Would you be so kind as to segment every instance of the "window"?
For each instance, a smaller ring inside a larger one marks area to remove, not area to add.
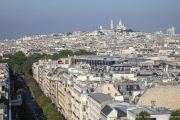
[[[85,113],[86,109],[86,106],[84,104],[83,106],[83,110]]]
[[[108,95],[111,95],[109,92]]]
[[[83,115],[83,120],[86,120],[86,115]]]
[[[108,87],[108,90],[110,90],[110,87]]]
[[[115,96],[117,96],[117,93],[115,93]]]

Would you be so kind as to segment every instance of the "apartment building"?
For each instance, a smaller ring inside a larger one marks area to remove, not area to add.
[[[78,120],[80,119],[85,120],[89,118],[88,111],[88,94],[94,91],[90,86],[82,86],[74,82],[72,77],[68,74],[67,73],[65,68],[63,68],[61,67],[65,65],[64,64],[56,62],[55,61],[55,65],[51,60],[47,60],[43,61],[39,61],[39,65],[38,63],[34,63],[33,66],[33,70],[34,76],[40,87],[43,91],[45,95],[49,97],[51,99],[52,103],[54,103],[58,110],[59,111],[68,119]]]
[[[107,103],[113,103],[114,101],[121,102],[125,101],[127,102],[141,104],[140,99],[143,99],[144,105],[149,102],[144,101],[147,97],[140,96],[141,90],[145,89],[149,84],[143,80],[148,80],[146,76],[137,76],[136,74],[140,72],[140,70],[135,71],[130,73],[131,67],[128,66],[125,71],[123,69],[125,68],[123,64],[108,65],[107,69],[111,69],[111,67],[115,67],[111,71],[105,70],[103,65],[94,66],[90,66],[86,61],[78,62],[73,65],[69,65],[73,62],[67,58],[63,58],[63,59],[55,61],[51,60],[41,60],[33,64],[32,68],[33,70],[34,76],[40,87],[43,91],[45,95],[49,97],[56,108],[60,112],[64,115],[66,119],[71,120],[86,120],[90,119],[92,120],[103,119],[107,119],[111,120],[112,117],[119,116],[116,118],[127,116],[127,111],[126,113],[123,107],[117,109],[118,106],[114,107]],[[110,113],[106,113],[106,109],[108,109]],[[132,80],[129,78],[139,78]],[[121,76],[129,76],[124,78]],[[117,66],[118,70],[115,70]]]
[[[7,120],[7,114],[8,108],[7,110],[7,105],[3,104],[0,104],[0,120]]]
[[[7,119],[7,115],[9,110],[8,111],[7,106],[9,106],[10,98],[9,99],[10,95],[9,97],[10,91],[10,79],[9,72],[9,68],[7,63],[0,63],[0,104],[1,102],[0,107],[0,119],[5,120]]]
[[[129,103],[125,102],[113,101],[115,102],[108,103],[101,111],[101,119],[104,120],[115,120],[113,119],[117,120],[115,119],[123,120],[127,120],[127,109],[130,105]]]
[[[88,98],[88,94],[92,93],[94,90],[94,89],[88,86],[84,86],[84,87],[78,84],[74,83],[72,79],[68,74],[64,73],[63,73],[61,77],[61,79],[59,83],[58,84],[58,105],[57,103],[58,109],[59,111],[64,114],[64,115],[67,119],[80,120],[78,119],[84,120],[88,120],[89,118]]]
[[[99,120],[101,117],[101,111],[105,106],[106,104],[114,100],[111,96],[106,94],[100,93],[91,93],[93,94],[89,94],[89,99],[88,97],[89,102],[89,106],[90,114],[89,112],[91,120]]]
[[[9,71],[8,64],[6,63],[0,63],[0,98],[1,100],[3,96],[5,99],[9,99],[10,84],[10,80]]]
[[[66,68],[68,67],[70,62],[65,62],[65,59],[64,62],[61,62],[64,60],[58,59],[60,60],[54,60],[56,61],[49,59],[47,60],[39,60],[39,61],[34,63],[32,66],[33,76],[35,79],[46,96],[51,97],[53,96],[50,94],[54,94],[53,92],[56,85],[56,80],[53,79],[56,79],[51,77],[57,72],[57,68]],[[68,57],[67,60],[69,60]]]

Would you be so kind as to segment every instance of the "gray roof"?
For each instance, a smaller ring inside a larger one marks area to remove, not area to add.
[[[131,110],[127,110],[134,114],[138,114],[142,111],[146,111],[147,112],[151,115],[155,115],[164,114],[170,114],[171,113],[170,110],[164,108],[160,108],[146,107],[141,107],[143,108],[138,108]]]
[[[119,101],[112,103],[108,104],[111,108],[115,108],[118,112],[119,110],[125,113],[126,115],[127,113],[127,109],[130,104],[126,102],[120,102]]]
[[[126,115],[127,113],[127,108],[129,108],[125,105],[121,105],[123,106],[114,107],[117,109],[125,113]]]
[[[100,93],[92,93],[94,94],[89,94],[89,98],[90,97],[96,101],[101,104],[101,103],[106,101],[114,99],[110,96],[111,95]]]
[[[105,116],[106,117],[107,117],[109,113],[114,109],[107,105],[101,110],[101,114]]]

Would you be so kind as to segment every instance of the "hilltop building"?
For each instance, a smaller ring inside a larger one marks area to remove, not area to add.
[[[125,30],[126,30],[126,28],[122,23],[121,18],[117,26],[116,25],[116,29]]]
[[[167,34],[175,34],[175,28],[173,27],[168,29],[167,30]]]

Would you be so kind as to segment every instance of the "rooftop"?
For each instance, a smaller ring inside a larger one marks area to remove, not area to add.
[[[138,108],[134,108],[136,109],[127,110],[134,114],[138,114],[142,111],[146,111],[147,112],[151,115],[155,115],[166,114],[171,114],[171,111],[167,109],[163,108],[149,107],[140,107]]]
[[[109,95],[101,93],[92,93],[94,94],[89,94],[90,97],[96,101],[101,104],[103,102],[108,101],[114,99]]]

